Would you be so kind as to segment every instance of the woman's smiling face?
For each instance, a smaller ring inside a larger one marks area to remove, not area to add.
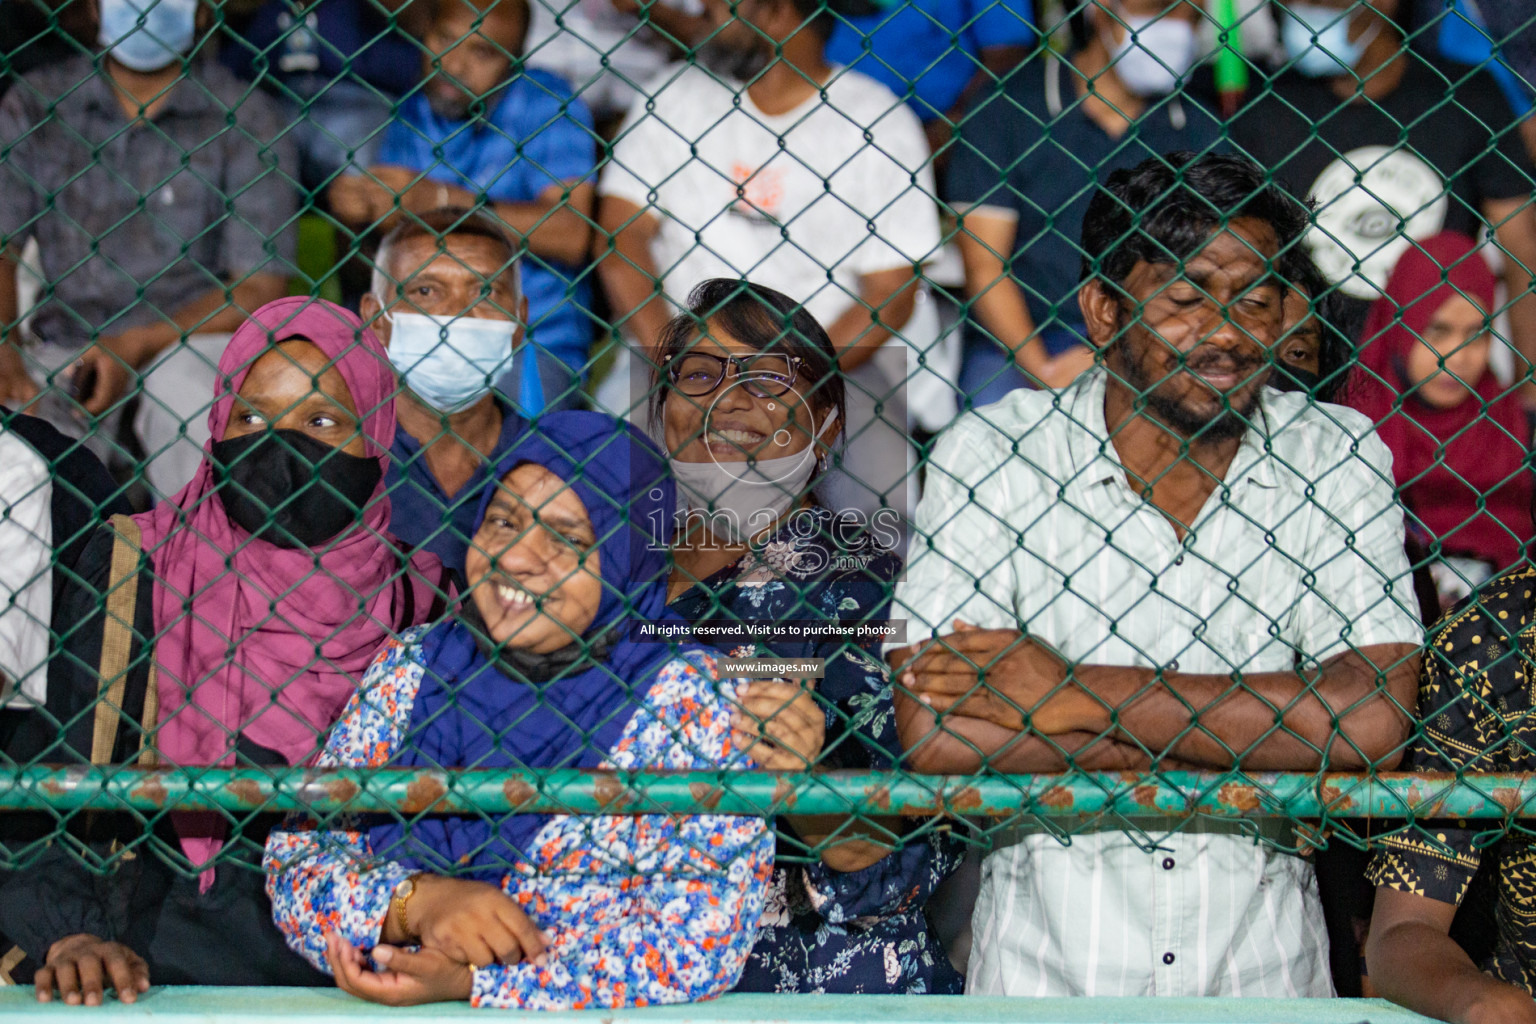
[[[565,647],[586,632],[595,620],[603,590],[595,533],[582,500],[564,481],[543,466],[524,463],[502,478],[469,549],[465,565],[470,594],[493,642],[533,653],[550,653]]]
[[[734,375],[736,367],[728,367],[713,390],[701,395],[684,394],[675,383],[668,388],[662,411],[666,447],[680,462],[739,462],[796,455],[812,442],[813,424],[824,421],[826,410],[812,411],[797,389],[806,387],[805,381],[794,381],[792,371],[771,376],[787,381],[785,394],[766,398],[754,396]],[[733,357],[746,360],[768,355],[788,367],[787,354],[782,348],[764,352],[730,335],[720,325],[711,323],[708,333],[697,336],[685,350],[672,358],[675,365],[687,365],[689,355],[696,353],[719,360]]]

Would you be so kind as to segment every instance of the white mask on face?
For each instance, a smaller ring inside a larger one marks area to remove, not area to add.
[[[100,0],[98,42],[109,49],[114,59],[131,70],[143,73],[155,71],[168,66],[190,50],[195,38],[196,0]]]
[[[513,344],[517,325],[513,321],[470,317],[451,317],[399,312],[385,315],[391,325],[388,353],[405,386],[426,405],[446,415],[459,412],[475,404],[491,391],[497,381],[514,363]]]
[[[1194,63],[1197,41],[1193,25],[1188,20],[1165,15],[1155,18],[1147,16],[1121,15],[1120,20],[1124,22],[1125,39],[1113,45],[1108,27],[1105,28],[1105,42],[1110,44],[1113,71],[1132,93],[1148,97],[1164,95],[1173,91]]]
[[[1362,58],[1366,48],[1380,31],[1382,22],[1376,19],[1358,40],[1351,41],[1349,37],[1352,12],[1314,4],[1294,3],[1289,5],[1281,24],[1282,41],[1287,55],[1297,72],[1310,77],[1331,77],[1351,72]]]
[[[678,510],[680,518],[691,512],[702,515],[716,541],[738,545],[774,525],[803,495],[816,466],[815,440],[799,452],[776,458],[755,457],[743,462],[684,462],[673,458],[668,460],[677,485]],[[815,439],[820,440],[837,417],[835,407],[819,428]]]

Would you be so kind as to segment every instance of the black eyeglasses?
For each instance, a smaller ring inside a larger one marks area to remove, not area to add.
[[[759,398],[774,398],[788,393],[795,383],[801,359],[780,354],[766,353],[740,357],[723,357],[702,353],[691,352],[674,357],[668,365],[668,377],[673,387],[683,394],[692,397],[700,397],[710,394],[719,387],[729,365],[734,377],[749,394]]]

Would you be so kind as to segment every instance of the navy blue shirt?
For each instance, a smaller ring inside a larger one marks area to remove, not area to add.
[[[482,194],[490,202],[531,203],[552,186],[574,186],[593,179],[596,155],[592,118],[586,106],[556,74],[530,67],[508,82],[490,115],[479,121],[444,121],[433,112],[424,93],[417,92],[403,102],[383,138],[377,163],[425,173],[428,179]],[[585,311],[590,304],[590,286],[577,268],[526,253],[522,261],[523,289],[529,304],[529,338],[570,366],[580,369],[588,356],[592,325]]]
[[[1010,271],[1023,290],[1031,316],[1045,334],[1046,348],[1055,355],[1083,337],[1083,319],[1075,298],[1080,282],[1082,221],[1096,185],[1117,169],[1134,167],[1148,157],[1183,150],[1198,152],[1222,148],[1220,122],[1195,100],[1175,95],[1150,101],[1147,110],[1119,139],[1111,136],[1085,113],[1076,89],[1077,72],[1060,60],[1032,61],[1010,76],[1004,89],[990,95],[967,115],[956,131],[945,188],[945,200],[958,206],[981,205],[1013,211],[1018,219]]]
[[[267,0],[256,12],[242,34],[246,45],[222,46],[220,56],[224,63],[243,77],[250,79],[259,76],[258,62],[265,61],[267,73],[281,81],[293,76],[314,75],[330,79],[345,76],[371,85],[391,95],[401,95],[421,78],[421,49],[376,6],[366,0],[319,0],[298,17],[290,0]]]
[[[523,431],[527,424],[509,404],[496,397],[503,420],[500,434],[492,451],[482,459],[481,467],[452,498],[445,493],[428,466],[420,443],[402,427],[397,428],[385,479],[392,505],[389,530],[411,549],[425,549],[436,555],[446,567],[464,575],[468,547],[476,528],[475,520],[480,498],[492,467]]]

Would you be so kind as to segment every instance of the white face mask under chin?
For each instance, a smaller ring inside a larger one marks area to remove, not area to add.
[[[741,544],[770,527],[803,498],[816,466],[816,445],[837,418],[834,408],[819,428],[815,440],[796,454],[771,458],[758,457],[744,462],[683,462],[674,458],[668,459],[676,482],[679,517],[700,516],[715,539],[725,544]],[[685,532],[692,524],[683,522]]]

